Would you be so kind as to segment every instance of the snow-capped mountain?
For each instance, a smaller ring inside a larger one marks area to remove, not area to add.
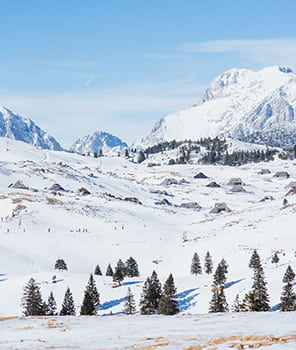
[[[92,153],[98,153],[103,152],[103,154],[113,151],[119,152],[123,149],[128,147],[127,144],[117,137],[105,132],[101,131],[97,131],[91,135],[87,135],[79,139],[71,146],[70,150],[76,153],[85,154]]]
[[[296,142],[296,119],[295,115],[296,105],[296,75],[291,69],[274,66],[256,72],[245,69],[232,69],[223,73],[212,81],[196,105],[184,110],[166,116],[159,121],[148,134],[135,142],[134,146],[144,148],[163,141],[190,139],[194,140],[204,137],[227,136],[245,141],[264,143],[274,146],[293,146]]]
[[[60,145],[55,139],[40,128],[34,122],[28,118],[23,117],[16,114],[4,107],[0,107],[0,137],[4,137],[21,141],[25,142],[44,149],[48,149],[60,151],[64,149]]]

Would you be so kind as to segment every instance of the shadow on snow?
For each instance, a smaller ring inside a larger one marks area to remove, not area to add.
[[[223,286],[224,288],[228,288],[234,285],[235,284],[236,284],[246,279],[244,278],[234,281],[229,282],[224,284]]]
[[[143,281],[132,281],[128,282],[125,282],[120,285],[124,286],[132,285],[136,284],[143,283]]]
[[[196,289],[192,289],[186,290],[177,294],[176,296],[178,300],[178,306],[179,312],[183,312],[196,305],[196,302],[191,302],[193,301],[195,297],[196,297],[201,293],[196,293],[188,297],[188,295],[195,291],[199,289],[200,288],[194,288]]]
[[[125,301],[126,298],[125,297],[123,298],[117,299],[105,302],[105,303],[99,305],[97,309],[98,310],[106,310],[112,307],[114,307],[120,304]]]

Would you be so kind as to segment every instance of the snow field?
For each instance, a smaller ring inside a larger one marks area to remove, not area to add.
[[[0,223],[0,246],[1,272],[0,297],[6,301],[0,309],[1,316],[22,315],[21,299],[24,286],[32,276],[40,285],[43,298],[47,298],[52,290],[59,309],[68,285],[74,296],[75,304],[79,312],[85,286],[96,265],[99,264],[104,275],[109,262],[114,267],[120,257],[125,262],[131,255],[138,263],[141,277],[123,281],[134,283],[112,289],[112,278],[95,276],[104,309],[98,311],[99,314],[121,313],[127,286],[131,287],[138,304],[144,280],[156,269],[162,284],[172,272],[179,292],[187,296],[179,299],[183,312],[198,313],[207,313],[211,293],[212,275],[190,276],[190,265],[194,252],[198,253],[203,266],[205,253],[210,250],[215,268],[223,257],[229,265],[228,282],[234,282],[242,279],[225,290],[228,303],[232,304],[237,293],[242,297],[250,289],[253,275],[247,265],[253,249],[257,249],[263,261],[272,306],[278,304],[282,286],[282,277],[288,264],[295,268],[294,231],[295,197],[287,196],[289,205],[284,209],[282,203],[287,191],[286,187],[296,176],[296,172],[293,161],[276,160],[269,163],[248,164],[240,167],[228,167],[204,165],[180,165],[149,168],[144,164],[137,165],[119,157],[96,159],[63,152],[37,150],[29,145],[10,140],[9,151],[6,151],[5,140],[0,139],[1,158],[0,177],[0,215],[3,219]],[[231,193],[228,181],[234,177],[242,178],[246,193]],[[208,213],[216,202],[226,202],[232,212],[215,215]],[[53,267],[57,258],[63,258],[70,269],[63,273],[55,271]],[[182,185],[159,186],[165,178],[185,179],[186,183]],[[199,211],[179,207],[181,202],[197,201],[203,208]],[[21,180],[32,189],[27,190],[8,188],[9,184]],[[286,170],[290,173],[290,179],[278,179],[273,177],[274,172]],[[48,189],[55,183],[59,183],[66,191],[55,195]],[[277,267],[270,263],[274,250],[279,250],[280,262]],[[142,205],[114,198],[137,197]],[[92,195],[81,196],[76,191],[82,187],[88,188]],[[154,204],[165,197],[174,205],[164,206]],[[209,179],[193,179],[194,175],[201,171],[207,175]],[[222,188],[211,188],[205,187],[212,180],[220,184]],[[265,195],[273,195],[274,201],[259,202]],[[271,174],[257,175],[262,168],[270,168]],[[11,214],[19,205],[25,206],[12,219]],[[166,190],[171,196],[151,193],[156,190]],[[55,284],[51,283],[53,274],[61,281]]]

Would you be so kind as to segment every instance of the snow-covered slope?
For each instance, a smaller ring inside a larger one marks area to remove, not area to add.
[[[204,137],[227,136],[245,141],[267,143],[273,146],[293,146],[296,142],[296,74],[288,68],[273,66],[257,72],[245,69],[230,69],[213,80],[200,99],[198,103],[190,108],[166,116],[160,120],[148,134],[135,142],[134,146],[144,148],[163,141],[190,139],[194,140]]]
[[[240,167],[231,167],[193,164],[149,167],[144,163],[136,164],[122,157],[86,157],[76,154],[39,149],[18,141],[10,140],[7,152],[6,139],[0,138],[0,298],[6,301],[0,307],[0,316],[22,315],[21,300],[24,286],[32,276],[40,285],[43,298],[47,299],[50,292],[54,294],[59,310],[67,287],[72,291],[77,312],[79,312],[83,297],[83,292],[90,274],[99,263],[104,276],[95,276],[100,295],[99,315],[117,314],[122,311],[127,288],[131,287],[139,310],[139,301],[145,279],[155,270],[163,284],[169,273],[173,273],[178,291],[178,301],[182,313],[208,313],[213,276],[205,274],[194,276],[190,274],[190,265],[194,252],[198,253],[203,265],[205,253],[210,250],[215,267],[224,257],[229,265],[228,282],[232,282],[225,291],[228,303],[232,304],[237,293],[242,298],[252,285],[252,271],[247,267],[253,249],[257,249],[262,259],[267,280],[271,306],[278,304],[281,293],[283,275],[289,263],[296,271],[295,243],[295,225],[296,195],[286,196],[289,184],[296,179],[294,161],[276,159],[269,163],[248,164]],[[109,262],[114,267],[119,259],[126,261],[131,255],[139,264],[140,277],[125,279],[120,287],[114,288],[112,278],[104,275]],[[229,184],[229,178],[241,178],[245,192],[234,192]],[[218,214],[210,214],[216,202],[225,202],[232,211]],[[55,260],[63,257],[68,267],[68,271],[54,271]],[[274,173],[285,170],[290,174],[290,178],[274,177]],[[276,250],[280,258],[279,265],[271,264],[271,258]],[[200,209],[180,205],[192,202],[198,202]],[[193,178],[198,172],[203,172],[208,178]],[[222,187],[215,188],[206,186],[214,181]],[[64,190],[51,189],[57,182]],[[19,180],[23,182],[24,186],[12,186]],[[267,168],[271,171],[259,174],[261,170]],[[285,196],[289,204],[282,206]],[[54,274],[58,283],[51,281]],[[176,179],[167,183],[164,179]],[[89,191],[81,191],[82,187]]]
[[[8,109],[4,107],[0,107],[0,137],[4,137],[21,141],[25,142],[44,149],[48,149],[60,151],[63,149],[58,142],[51,136],[41,129],[31,120],[27,118],[22,117],[14,113]]]
[[[84,154],[88,154],[88,153],[92,154],[96,153],[99,154],[101,150],[104,154],[112,152],[119,152],[125,148],[128,148],[128,145],[117,137],[105,132],[97,131],[91,135],[87,135],[79,139],[71,146],[70,150],[77,153]]]

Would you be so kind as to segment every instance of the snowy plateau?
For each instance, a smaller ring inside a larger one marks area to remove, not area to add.
[[[245,69],[232,69],[223,73],[212,81],[196,105],[166,116],[156,123],[151,132],[134,142],[134,147],[140,147],[145,148],[161,142],[174,140],[195,140],[205,137],[213,137],[217,136],[228,137],[248,142],[254,142],[279,147],[292,147],[296,142],[296,75],[291,69],[272,65],[257,72]]]
[[[277,157],[272,161],[233,167],[195,164],[147,166],[148,159],[139,165],[123,157],[89,157],[67,152],[39,149],[31,145],[15,140],[0,138],[0,245],[1,273],[0,286],[0,349],[166,349],[209,350],[259,348],[296,349],[296,315],[292,312],[275,312],[207,314],[212,293],[213,276],[204,273],[196,276],[189,273],[193,254],[197,251],[203,265],[206,252],[210,250],[215,268],[223,257],[229,265],[225,293],[230,307],[238,293],[242,298],[252,287],[252,272],[248,265],[253,250],[257,249],[263,264],[271,305],[275,310],[280,300],[283,276],[288,265],[296,269],[295,227],[296,195],[287,195],[296,180],[295,160],[282,160]],[[52,291],[60,311],[66,289],[70,286],[78,315],[87,281],[98,263],[104,275],[94,277],[101,298],[96,316],[83,316],[23,317],[21,302],[24,287],[31,277],[35,279],[45,300]],[[171,272],[174,276],[180,313],[174,316],[154,315],[150,316],[138,315],[126,316],[122,314],[124,300],[129,286],[135,297],[138,309],[144,282],[154,269],[157,273],[162,284]],[[140,277],[125,278],[121,285],[115,288],[111,277],[104,276],[109,262],[114,267],[118,259],[126,260],[131,256],[138,262]],[[241,178],[245,192],[232,192],[229,178]],[[215,214],[210,212],[216,203],[225,202],[231,211]],[[54,263],[60,258],[64,259],[68,267],[67,271],[54,270]],[[199,208],[183,207],[182,203],[198,202]],[[278,265],[270,262],[276,250],[280,259]],[[277,172],[287,172],[289,177],[274,177]],[[202,171],[208,178],[193,178]],[[206,187],[213,180],[221,187]],[[172,178],[177,181],[164,181]],[[288,201],[284,206],[284,197]]]

